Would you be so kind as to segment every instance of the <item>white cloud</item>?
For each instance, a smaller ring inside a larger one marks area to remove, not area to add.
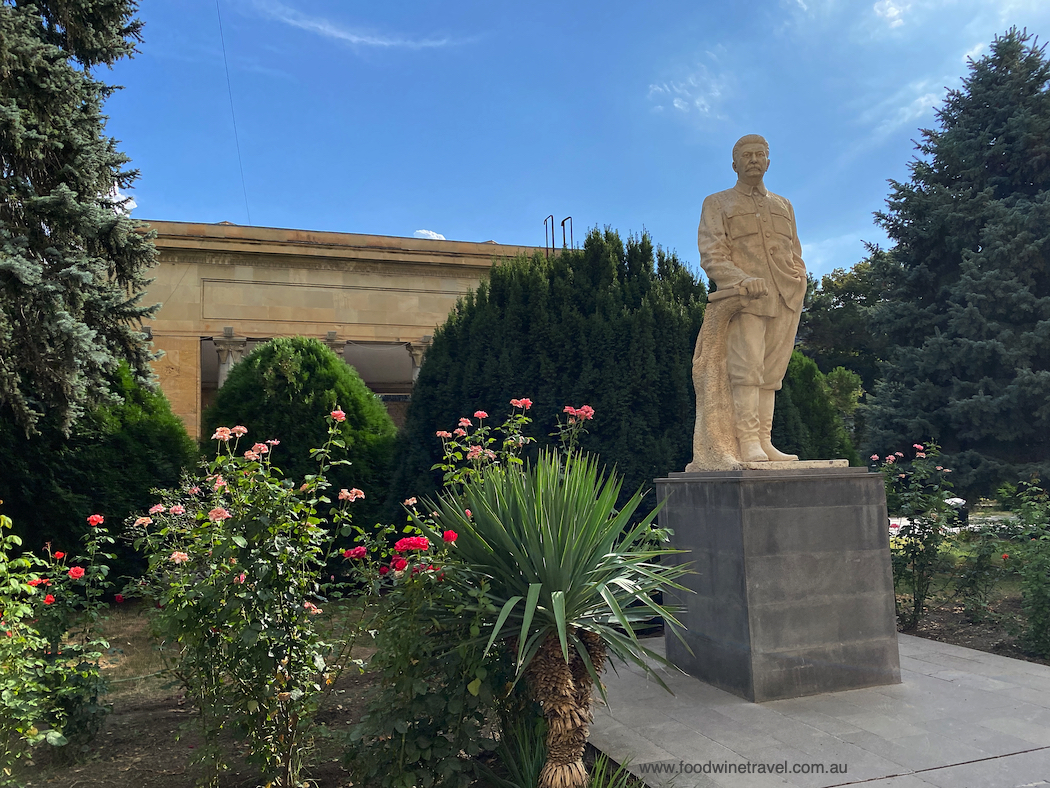
[[[940,102],[943,94],[936,92],[926,92],[903,105],[888,113],[873,131],[874,136],[879,139],[887,137],[892,132],[905,125],[918,123],[922,118],[933,115],[934,106]]]
[[[879,0],[874,4],[873,9],[877,15],[885,19],[891,28],[901,27],[904,23],[903,14],[910,8],[910,4],[901,0]]]
[[[115,183],[108,197],[113,203],[114,210],[122,214],[130,215],[137,206],[137,202],[130,196],[121,192]]]
[[[933,117],[934,107],[940,103],[944,95],[943,81],[927,78],[910,83],[884,98],[878,99],[873,96],[865,99],[867,107],[856,119],[861,126],[870,126],[871,132],[856,142],[861,148],[881,142],[902,127],[909,125],[917,128],[922,123],[923,119]]]
[[[836,268],[848,268],[865,257],[866,251],[860,230],[849,233],[803,244],[803,257],[808,271],[819,279],[823,275],[829,273]],[[864,231],[868,236],[878,234],[876,230],[870,228]]]
[[[425,229],[420,229],[413,233],[414,237],[432,240],[446,240],[443,235],[433,231]]]
[[[325,18],[308,16],[275,0],[254,0],[254,6],[265,15],[275,20],[299,29],[356,46],[376,48],[396,48],[415,49],[434,48],[446,46],[456,43],[448,37],[440,38],[415,39],[384,35],[351,28],[332,22]]]
[[[675,108],[684,113],[696,113],[703,117],[720,118],[719,107],[726,95],[731,79],[727,73],[713,73],[702,64],[683,79],[649,84],[648,99],[662,102],[669,99]],[[660,103],[653,109],[662,110],[664,105]]]
[[[963,62],[967,62],[971,59],[977,59],[986,47],[986,42],[980,42],[964,54],[962,58]]]

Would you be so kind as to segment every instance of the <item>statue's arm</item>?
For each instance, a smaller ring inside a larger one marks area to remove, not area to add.
[[[726,224],[725,212],[716,195],[711,195],[704,200],[698,232],[698,243],[701,267],[720,290],[739,285],[748,277],[746,273],[732,263],[731,246]]]
[[[797,228],[793,207],[788,200],[788,207],[790,215],[793,234],[792,255],[792,260],[793,266],[804,280],[806,276],[806,270],[804,262],[802,258],[802,250]]]

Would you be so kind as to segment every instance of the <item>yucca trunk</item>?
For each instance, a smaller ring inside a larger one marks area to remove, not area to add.
[[[540,776],[539,788],[584,788],[587,783],[587,773],[582,758],[592,719],[592,696],[593,682],[579,654],[570,647],[570,663],[565,663],[557,634],[550,633],[528,666],[526,675],[535,699],[539,702],[548,725],[547,740],[547,759]],[[600,637],[589,632],[579,630],[578,635],[585,645],[597,674],[601,672],[605,659],[605,647]]]

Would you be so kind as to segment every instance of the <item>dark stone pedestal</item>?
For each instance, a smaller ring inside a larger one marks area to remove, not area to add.
[[[655,481],[659,498],[668,500],[659,517],[660,525],[674,530],[673,546],[690,552],[676,557],[695,571],[682,582],[695,593],[673,594],[668,601],[681,606],[686,639],[692,654],[669,632],[666,638],[668,659],[685,671],[716,686],[757,702],[901,682],[883,477],[862,468],[803,468],[683,473]]]

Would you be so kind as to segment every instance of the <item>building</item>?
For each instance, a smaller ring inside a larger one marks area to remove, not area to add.
[[[199,438],[202,410],[210,403],[229,371],[256,344],[275,337],[301,335],[320,338],[357,369],[368,386],[382,397],[397,424],[402,422],[415,376],[436,327],[443,323],[459,297],[476,287],[496,260],[541,251],[535,247],[242,226],[227,223],[213,224],[151,221],[160,260],[144,300],[162,305],[150,327],[155,347],[165,354],[154,366],[164,392],[191,435]]]

